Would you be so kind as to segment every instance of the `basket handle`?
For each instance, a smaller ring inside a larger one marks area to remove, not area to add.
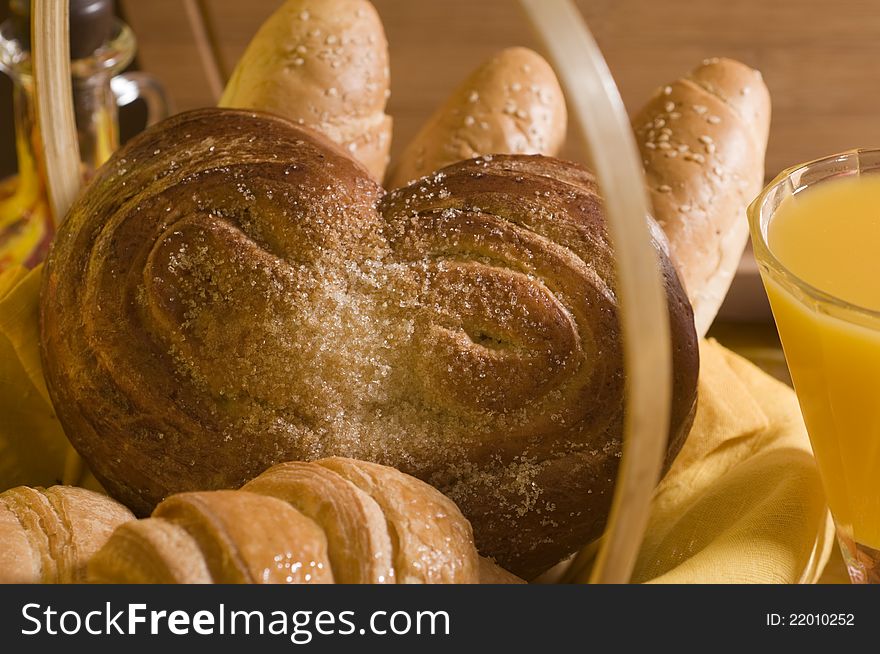
[[[69,48],[69,0],[32,0],[31,31],[36,110],[41,138],[49,203],[55,226],[59,226],[79,192],[82,184],[79,149],[73,105]],[[83,463],[75,449],[68,444],[62,481],[65,485],[78,483],[83,471]]]
[[[600,51],[582,17],[570,0],[519,0],[537,32],[559,76],[603,194],[609,232],[615,251],[626,381],[623,455],[619,468],[609,520],[590,577],[590,583],[626,583],[630,578],[644,535],[654,491],[660,475],[666,447],[670,414],[672,368],[669,320],[657,253],[653,246],[646,218],[650,213],[645,181],[633,133],[615,82]]]

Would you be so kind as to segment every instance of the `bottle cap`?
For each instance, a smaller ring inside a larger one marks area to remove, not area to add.
[[[114,18],[114,0],[70,0],[70,51],[72,59],[82,59],[91,55],[111,38]],[[30,19],[30,0],[10,0],[10,9],[14,18],[24,22],[20,31],[25,49],[30,49],[30,31],[28,23]]]

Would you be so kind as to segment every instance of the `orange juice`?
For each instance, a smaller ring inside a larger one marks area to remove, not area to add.
[[[806,284],[833,297],[806,291],[801,286],[784,282],[786,276],[763,275],[789,367],[820,470],[830,507],[843,537],[875,550],[880,550],[880,312],[880,283],[880,173],[825,180],[782,201],[767,227],[767,247],[783,267]]]

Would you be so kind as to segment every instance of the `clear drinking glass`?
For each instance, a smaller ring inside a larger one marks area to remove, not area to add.
[[[853,150],[796,166],[781,173],[748,208],[749,219],[756,260],[769,298],[787,362],[814,451],[848,571],[854,583],[880,583],[880,312],[857,306],[818,289],[796,276],[777,259],[768,244],[768,231],[778,208],[785,201],[797,201],[798,194],[812,187],[840,177],[880,174],[880,150]]]

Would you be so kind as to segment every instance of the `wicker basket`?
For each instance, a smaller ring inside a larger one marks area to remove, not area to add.
[[[520,0],[521,5],[541,40],[567,94],[589,161],[602,187],[609,229],[616,251],[626,378],[625,426],[623,456],[619,468],[611,514],[589,580],[595,583],[622,583],[629,580],[647,522],[651,498],[660,473],[665,448],[671,391],[671,355],[666,302],[656,255],[644,217],[649,214],[647,195],[632,190],[646,188],[635,144],[617,87],[593,38],[571,0]],[[34,0],[33,23],[34,79],[50,199],[55,216],[63,216],[80,190],[79,159],[71,98],[69,57],[68,0]],[[79,464],[77,454],[71,449],[67,466],[70,477]]]

